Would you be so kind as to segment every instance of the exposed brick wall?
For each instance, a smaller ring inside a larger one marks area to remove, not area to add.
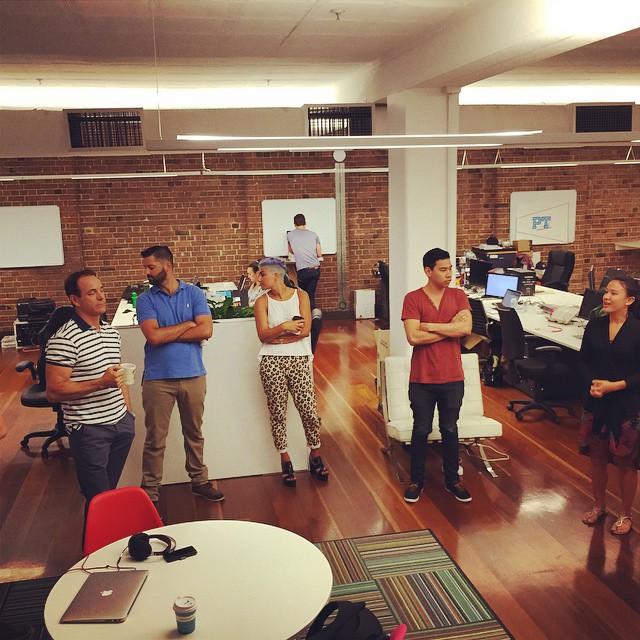
[[[495,234],[500,240],[509,239],[509,217],[511,192],[576,189],[577,195],[575,241],[567,245],[541,245],[533,249],[541,252],[544,262],[550,249],[563,248],[576,252],[576,266],[570,282],[570,291],[581,293],[587,285],[587,274],[590,266],[595,264],[597,284],[608,267],[619,267],[640,278],[640,251],[615,251],[614,244],[622,239],[640,240],[640,165],[622,165],[603,164],[568,167],[543,167],[512,169],[474,169],[458,171],[458,224],[457,251],[461,252]],[[624,158],[627,148],[579,148],[575,149],[505,150],[500,153],[503,163],[524,162],[553,162]],[[473,151],[466,154],[470,165],[493,163],[496,151]]]
[[[62,287],[65,275],[74,270],[88,266],[98,272],[109,295],[109,314],[113,314],[125,285],[144,280],[139,251],[152,244],[167,243],[175,253],[177,275],[189,281],[196,276],[202,281],[237,280],[252,260],[262,257],[262,200],[278,198],[317,198],[336,197],[333,174],[306,175],[291,173],[264,175],[202,175],[173,178],[82,180],[46,180],[30,182],[0,182],[0,206],[59,205],[61,213],[65,262],[63,267],[1,269],[3,295],[0,301],[0,333],[10,332],[16,315],[15,301],[24,296],[53,297],[59,305],[66,302]],[[352,308],[354,288],[380,288],[380,280],[372,277],[371,266],[377,259],[388,261],[388,233],[387,174],[348,174],[347,183],[347,306]],[[0,175],[53,175],[75,173],[123,173],[163,170],[161,157],[98,157],[0,160]],[[335,167],[330,154],[298,154],[258,154],[206,156],[205,167],[212,171],[257,171]],[[336,255],[326,256],[316,296],[319,307],[327,311],[339,309]],[[371,167],[386,166],[386,152],[351,153],[346,166]],[[199,171],[202,167],[201,156],[177,155],[166,158],[168,171]]]
[[[22,296],[53,297],[59,305],[66,301],[61,287],[67,272],[86,266],[97,269],[110,296],[109,314],[114,312],[118,296],[127,284],[143,280],[139,251],[152,243],[168,243],[175,249],[177,274],[187,279],[197,276],[203,281],[237,279],[251,260],[262,256],[261,200],[268,198],[335,197],[335,186],[332,174],[307,175],[290,173],[271,175],[207,175],[173,178],[118,180],[0,182],[0,206],[59,205],[61,212],[66,265],[61,267],[1,269],[0,332],[10,333],[15,315],[15,300]],[[613,245],[619,238],[640,239],[640,166],[593,165],[587,166],[497,170],[479,169],[458,171],[458,253],[494,234],[503,239],[509,238],[509,204],[511,192],[553,189],[576,189],[578,193],[575,243],[563,246],[576,252],[577,262],[570,289],[580,293],[586,285],[588,266],[596,264],[598,280],[608,266],[616,266],[640,276],[640,251],[616,252]],[[391,261],[388,252],[388,182],[386,173],[358,173],[346,175],[347,248],[347,308],[352,309],[354,289],[375,288],[380,296],[380,280],[372,275],[371,268],[377,260]],[[0,159],[0,175],[14,175],[163,171],[161,156],[34,158]],[[212,171],[248,171],[326,168],[335,166],[330,153],[206,155],[205,168]],[[504,162],[610,159],[615,152],[623,159],[627,149],[595,148],[587,149],[509,150],[500,152]],[[326,311],[339,310],[336,256],[326,256],[317,296],[319,306]],[[346,167],[382,167],[388,162],[385,152],[349,152]],[[200,154],[166,156],[167,171],[199,171],[203,168]],[[496,151],[474,151],[467,153],[470,164],[492,163]],[[552,246],[537,247],[545,257]]]

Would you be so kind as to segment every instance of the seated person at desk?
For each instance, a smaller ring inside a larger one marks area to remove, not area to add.
[[[261,287],[258,279],[259,263],[254,260],[247,268],[247,275],[251,284],[248,290],[248,302],[249,306],[253,307],[257,298],[265,292]]]

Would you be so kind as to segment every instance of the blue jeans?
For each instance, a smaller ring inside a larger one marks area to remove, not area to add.
[[[449,487],[454,485],[459,481],[458,470],[458,434],[457,423],[464,394],[464,381],[439,384],[409,383],[409,399],[413,414],[413,428],[411,444],[411,460],[410,473],[411,481],[420,485],[424,485],[425,477],[425,467],[427,447],[427,439],[433,428],[433,421],[436,405],[439,413],[439,427],[441,434],[445,485]]]
[[[86,500],[85,513],[92,498],[99,493],[116,488],[126,461],[135,433],[135,423],[133,415],[127,411],[118,423],[109,425],[95,424],[82,424],[78,428],[70,430],[69,437],[69,444],[74,457],[78,481]]]

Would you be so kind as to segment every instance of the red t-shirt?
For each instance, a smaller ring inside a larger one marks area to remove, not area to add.
[[[411,361],[410,382],[434,384],[441,384],[464,380],[461,358],[460,338],[447,338],[436,343],[414,346]],[[402,312],[402,320],[413,319],[429,323],[449,323],[457,313],[470,307],[466,294],[461,289],[451,288],[445,288],[438,310],[421,287],[407,294],[404,300]]]

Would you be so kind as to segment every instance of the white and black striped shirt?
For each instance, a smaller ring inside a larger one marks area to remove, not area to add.
[[[89,325],[76,314],[60,328],[48,342],[46,348],[46,364],[72,368],[70,380],[78,382],[100,378],[108,367],[120,363],[121,342],[119,333],[105,322],[101,322],[100,331]],[[82,424],[115,424],[126,414],[126,407],[123,395],[119,388],[109,388],[92,392],[81,398],[60,402],[64,412],[65,424],[69,429],[77,428]]]

